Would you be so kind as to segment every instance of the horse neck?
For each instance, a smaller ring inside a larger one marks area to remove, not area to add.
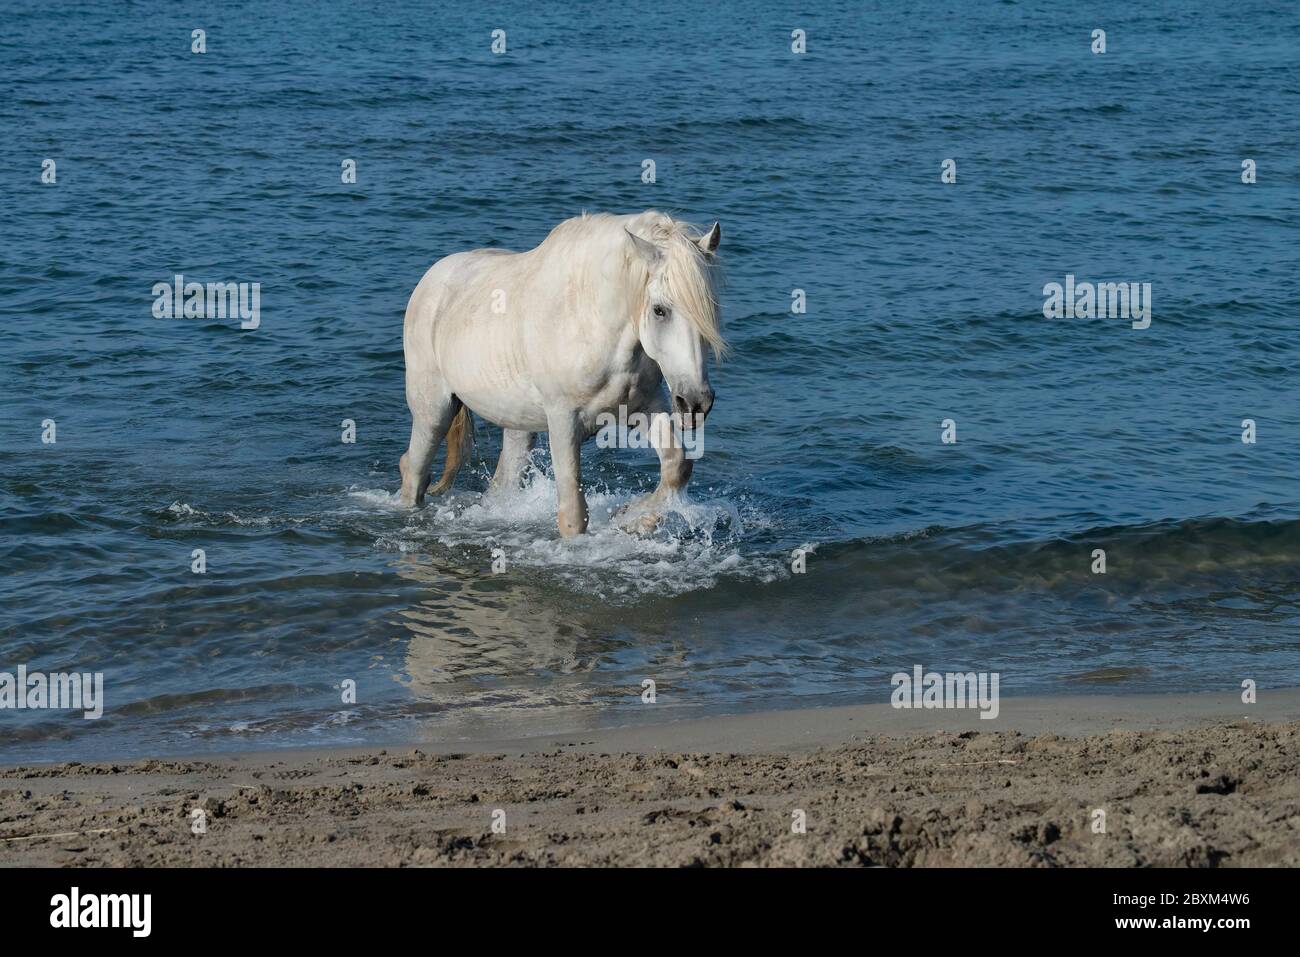
[[[533,269],[542,274],[570,273],[578,284],[579,311],[583,314],[583,335],[596,338],[613,352],[629,354],[635,351],[638,342],[637,317],[644,303],[646,278],[623,269],[610,269],[610,262],[613,257],[625,258],[623,226],[619,224],[616,231],[604,230],[578,243],[571,239],[550,249],[546,243],[532,251],[539,257]]]

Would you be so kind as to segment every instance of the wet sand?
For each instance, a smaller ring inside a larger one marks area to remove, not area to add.
[[[0,769],[0,865],[149,866],[327,865],[724,866],[746,865],[913,866],[1300,866],[1300,690],[1265,691],[1258,704],[1243,705],[1236,694],[1004,699],[998,720],[980,720],[977,712],[895,710],[886,706],[810,709],[531,738],[90,764],[30,765]],[[195,809],[202,811],[204,833],[195,833]]]

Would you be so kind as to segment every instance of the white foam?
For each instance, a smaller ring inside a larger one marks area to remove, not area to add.
[[[352,486],[347,491],[348,496],[361,502],[368,506],[386,508],[396,511],[405,508],[400,499],[400,493],[396,491],[387,491],[380,489],[364,489],[357,486]],[[369,511],[368,507],[354,510],[360,512]]]
[[[272,520],[269,516],[263,516],[245,517],[229,511],[218,514],[207,512],[180,501],[175,501],[163,511],[176,519],[186,519],[201,523],[221,524],[225,522],[230,522],[242,526],[260,527],[269,525]]]

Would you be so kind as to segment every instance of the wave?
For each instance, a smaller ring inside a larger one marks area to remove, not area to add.
[[[1105,524],[1100,515],[1088,513],[954,527],[925,525],[878,535],[812,537],[788,516],[781,518],[738,489],[702,489],[666,505],[662,525],[649,535],[625,531],[619,524],[619,513],[642,493],[624,488],[587,487],[591,523],[587,535],[563,540],[555,529],[555,484],[536,455],[524,489],[504,497],[464,488],[412,512],[401,504],[394,490],[354,486],[347,489],[339,506],[326,515],[274,516],[203,510],[179,501],[149,514],[166,523],[244,529],[295,536],[305,531],[341,532],[380,551],[403,556],[433,555],[468,571],[497,569],[539,576],[545,585],[604,601],[624,602],[724,589],[758,596],[767,585],[795,579],[792,550],[801,546],[812,551],[808,561],[823,594],[868,588],[957,593],[971,589],[1014,592],[1092,589],[1111,594],[1187,587],[1210,588],[1248,581],[1300,582],[1300,520],[1261,506],[1254,515],[1159,520],[1133,524]]]
[[[884,536],[868,536],[819,543],[807,560],[807,575],[814,576],[819,599],[873,592],[882,606],[892,599],[898,606],[937,600],[976,604],[993,596],[1049,596],[1058,600],[1086,599],[1155,601],[1159,596],[1196,595],[1208,601],[1223,601],[1222,595],[1260,590],[1255,597],[1266,606],[1282,600],[1300,611],[1300,594],[1284,597],[1300,587],[1300,519],[1204,517],[1126,525],[1090,525],[1068,533],[1039,535],[1033,523],[948,528],[932,526]],[[738,581],[735,586],[761,601],[755,590]],[[787,588],[799,586],[792,578]]]

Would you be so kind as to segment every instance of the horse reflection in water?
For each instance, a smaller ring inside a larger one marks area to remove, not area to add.
[[[463,712],[464,718],[490,720],[507,712],[528,714],[528,709],[558,709],[603,703],[633,703],[639,692],[639,678],[613,682],[596,678],[600,659],[620,654],[632,644],[627,632],[626,610],[570,593],[558,594],[539,585],[496,576],[479,566],[469,567],[424,555],[403,555],[395,565],[400,577],[421,584],[421,599],[399,613],[401,625],[409,632],[403,680],[416,700],[432,713]],[[683,653],[679,647],[666,655],[656,675],[673,672]],[[592,719],[604,708],[587,708]]]

